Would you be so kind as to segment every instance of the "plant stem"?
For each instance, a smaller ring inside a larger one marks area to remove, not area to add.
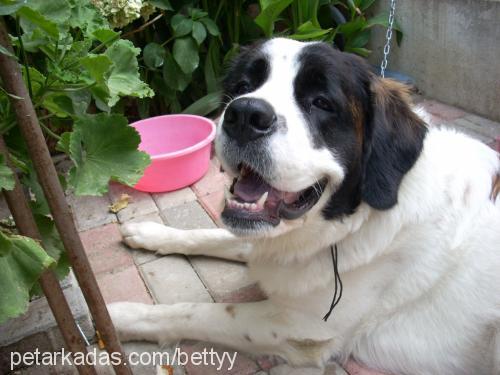
[[[61,140],[61,137],[55,133],[49,128],[41,121],[39,121],[39,123],[42,129],[49,135],[54,138],[58,140]]]
[[[25,69],[29,92],[30,97],[33,98],[33,94],[30,76],[29,69],[27,62],[27,57],[26,53],[22,39],[21,34],[19,19],[19,16],[16,16],[16,29],[17,37],[19,42],[23,63]]]

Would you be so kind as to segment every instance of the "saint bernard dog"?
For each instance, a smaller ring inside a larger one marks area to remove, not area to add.
[[[453,130],[431,126],[420,109],[411,107],[407,90],[401,84],[375,75],[363,59],[318,42],[304,43],[277,37],[245,49],[234,61],[223,83],[226,103],[218,125],[215,148],[224,170],[235,179],[220,216],[227,229],[181,230],[150,222],[123,224],[124,241],[131,247],[167,254],[205,255],[244,262],[269,299],[249,303],[180,303],[169,305],[148,305],[124,302],[109,305],[110,314],[122,340],[145,340],[163,343],[184,339],[203,340],[228,346],[244,352],[279,355],[295,367],[324,366],[329,360],[343,364],[353,360],[365,367],[390,374],[483,375],[500,374],[500,165],[498,153],[478,141]]]

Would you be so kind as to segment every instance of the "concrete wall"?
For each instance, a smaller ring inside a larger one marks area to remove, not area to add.
[[[402,72],[414,78],[417,86],[424,95],[484,116],[499,121],[500,117],[500,0],[396,0],[396,18],[405,34],[400,48],[393,42],[388,69]],[[379,66],[385,39],[385,30],[378,28],[373,33],[373,39],[370,47],[373,51],[369,61]],[[390,0],[378,0],[374,14],[383,11],[387,12]]]

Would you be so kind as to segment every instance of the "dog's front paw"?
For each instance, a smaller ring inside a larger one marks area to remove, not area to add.
[[[118,302],[106,305],[116,331],[121,341],[131,341],[138,340],[153,341],[159,341],[154,328],[154,323],[149,322],[148,315],[153,306],[140,303],[124,302]]]
[[[121,226],[121,231],[124,241],[129,247],[157,251],[163,254],[177,253],[182,252],[183,243],[182,236],[182,230],[173,228],[153,222],[141,222],[139,223],[127,223]]]

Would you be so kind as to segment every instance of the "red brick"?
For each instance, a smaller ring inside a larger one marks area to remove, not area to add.
[[[199,202],[214,221],[221,227],[220,216],[223,208],[224,202],[224,191],[217,191],[212,193],[198,197]]]
[[[122,242],[122,238],[117,224],[110,224],[79,233],[92,268],[95,274],[103,273],[127,267],[134,264],[132,256],[125,246]]]
[[[97,275],[97,280],[102,294],[106,303],[118,302],[120,301],[139,302],[149,304],[153,303],[151,296],[150,296],[138,271],[135,266],[131,266],[119,271]]]
[[[222,374],[227,375],[246,375],[255,374],[259,369],[257,363],[242,353],[238,351],[233,367],[230,371],[226,368],[229,366],[228,360],[225,360],[222,365],[223,366],[218,372],[217,365],[195,365],[189,362],[185,367],[186,371],[189,375],[218,375]],[[220,357],[224,351],[229,352],[231,359],[235,350],[229,349],[221,349],[211,344],[205,343],[181,342],[181,350],[190,354],[194,352],[202,352],[205,347],[209,352],[212,348],[219,353]]]
[[[196,195],[199,197],[215,192],[222,191],[224,190],[224,185],[230,186],[231,179],[224,173],[220,172],[220,162],[215,158],[211,160],[209,168],[207,172],[204,177],[191,186]]]

